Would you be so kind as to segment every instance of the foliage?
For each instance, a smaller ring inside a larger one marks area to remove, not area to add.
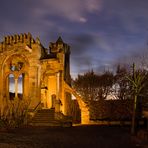
[[[72,100],[70,105],[71,109],[70,112],[71,110],[71,114],[73,123],[80,123],[81,121],[81,111],[78,104],[77,100]]]
[[[132,75],[134,76],[127,76],[127,78],[131,84],[131,94],[139,96],[140,96],[144,95],[141,93],[142,90],[145,86],[145,76],[142,72],[138,70],[139,71],[134,71],[136,72]]]
[[[1,117],[0,115],[1,126],[4,126],[6,128],[12,128],[19,127],[23,125],[27,124],[28,106],[29,108],[30,100],[25,99],[21,100],[18,98],[13,99],[15,100],[7,100],[4,104],[3,102],[3,106],[1,108]]]
[[[137,118],[140,118],[137,116],[141,114],[137,113],[140,112],[139,107],[138,107],[140,103],[139,99],[141,95],[142,96],[143,94],[141,92],[142,90],[145,86],[145,75],[142,71],[138,70],[136,72],[135,65],[134,63],[133,65],[133,69],[132,74],[131,76],[127,76],[127,78],[131,84],[131,95],[132,95],[134,100],[133,109],[132,123],[131,132],[133,134],[135,134],[136,130],[136,126],[137,126],[136,124],[138,123]]]
[[[107,96],[110,92],[114,81],[114,77],[112,73],[110,72],[106,72],[101,75],[99,75],[95,74],[92,70],[91,72],[88,72],[83,75],[78,75],[78,76],[74,81],[73,83],[74,87],[80,95],[88,101],[95,100],[101,100],[99,99],[103,100],[106,99]]]
[[[142,76],[141,80],[142,79],[141,83],[142,87],[141,85],[141,89],[139,93],[139,95],[142,97],[140,98],[148,99],[147,95],[148,97],[148,71],[142,70],[140,71],[139,69],[138,73]]]
[[[117,99],[122,99],[120,100],[128,99],[130,94],[130,91],[129,82],[126,77],[127,75],[128,77],[129,73],[126,67],[122,67],[119,65],[118,64],[116,73],[115,78],[115,83],[114,92],[116,92],[115,95]]]
[[[133,100],[129,99],[121,100],[117,99],[119,100],[103,100],[95,101],[91,101],[90,106],[90,116],[91,120],[98,120],[103,121],[101,120],[112,121],[118,121],[131,120],[132,116],[132,112],[133,108],[132,103],[133,105]]]

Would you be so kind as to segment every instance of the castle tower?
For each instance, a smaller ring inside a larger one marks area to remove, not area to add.
[[[44,93],[46,91],[46,96],[43,100],[44,104],[43,102],[45,108],[54,108],[58,110],[56,111],[60,111],[64,113],[65,114],[67,114],[68,110],[67,105],[67,98],[71,99],[71,95],[67,96],[65,93],[64,86],[64,82],[68,83],[69,84],[71,83],[70,74],[70,62],[69,58],[70,54],[70,47],[65,43],[63,41],[61,37],[59,37],[57,41],[55,43],[51,42],[48,49],[44,50],[46,51],[40,60],[41,60],[41,64],[43,68],[43,72],[42,77],[43,75],[43,82],[45,87],[46,85],[47,90],[41,90],[43,91],[42,96],[45,96]],[[61,107],[56,107],[56,106],[60,106]]]

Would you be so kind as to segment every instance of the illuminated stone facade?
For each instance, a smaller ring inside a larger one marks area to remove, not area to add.
[[[69,62],[70,54],[70,48],[67,44],[62,41],[61,37],[54,43],[50,43],[49,49],[44,48],[37,37],[36,41],[29,32],[28,34],[23,34],[11,36],[6,36],[0,44],[0,84],[1,82],[0,89],[0,107],[2,107],[4,103],[8,100],[12,100],[17,98],[20,99],[31,99],[30,105],[30,109],[34,109],[39,103],[42,109],[46,109],[55,108],[55,112],[61,112],[66,115],[68,111],[68,106],[66,103],[70,96],[66,97],[65,91],[63,86],[65,82],[69,85],[71,83],[70,72],[70,60]],[[11,80],[13,77],[14,92],[10,93],[11,85]],[[20,95],[19,91],[19,86],[20,86],[19,82],[21,78],[22,91]]]

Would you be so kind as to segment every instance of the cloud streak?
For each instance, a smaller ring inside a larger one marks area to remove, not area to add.
[[[81,73],[94,68],[95,71],[100,71],[108,67],[114,66],[119,60],[126,57],[129,58],[133,55],[140,54],[139,49],[141,50],[145,48],[146,44],[146,40],[148,40],[148,16],[147,18],[148,10],[148,1],[146,0],[87,0],[61,0],[37,0],[12,0],[14,1],[6,0],[1,0],[0,11],[1,11],[0,16],[0,37],[5,35],[26,32],[31,32],[34,37],[39,36],[44,46],[48,48],[48,41],[54,41],[59,37],[57,36],[62,36],[63,40],[68,43],[71,47],[71,62],[72,72],[77,73],[81,72]]]
[[[100,11],[102,7],[102,3],[101,0],[74,0],[76,1],[68,0],[61,0],[63,1],[56,0],[52,1],[46,0],[42,0],[42,4],[41,2],[42,7],[37,7],[34,9],[34,13],[38,15],[36,16],[41,16],[46,14],[59,16],[68,19],[70,21],[82,22],[83,23],[87,22],[87,13],[93,13],[97,11]]]

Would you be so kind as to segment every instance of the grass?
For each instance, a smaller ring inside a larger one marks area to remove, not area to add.
[[[13,130],[5,132],[1,132],[0,135],[0,147],[2,147],[1,145],[7,145],[7,147],[28,148],[126,148],[136,148],[135,143],[131,141],[130,131],[130,127],[110,126],[76,126],[68,128],[54,127],[30,127],[13,129]]]

